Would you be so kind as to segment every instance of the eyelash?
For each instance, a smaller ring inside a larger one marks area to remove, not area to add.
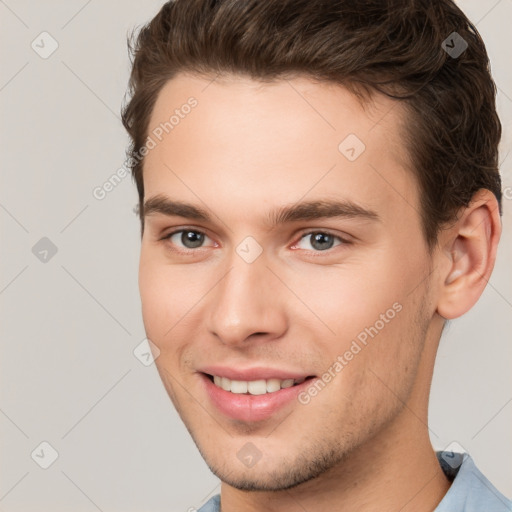
[[[327,230],[321,230],[317,229],[315,230],[311,230],[301,233],[297,241],[293,243],[292,247],[296,247],[303,239],[314,234],[321,234],[330,236],[339,241],[339,244],[325,250],[305,250],[312,253],[321,255],[331,253],[336,247],[344,245],[350,245],[352,242]],[[179,233],[190,232],[206,236],[206,237],[210,238],[205,232],[197,229],[189,228],[182,228],[173,231],[162,237],[160,240],[170,240],[172,236]],[[188,254],[193,252],[197,252],[201,249],[205,249],[207,247],[199,247],[194,249],[184,248],[172,249],[175,251],[181,253]]]

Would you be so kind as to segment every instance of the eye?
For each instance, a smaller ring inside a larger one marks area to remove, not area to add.
[[[297,247],[302,249],[311,250],[310,248],[311,246],[315,252],[321,251],[325,251],[343,243],[349,243],[346,242],[338,236],[336,236],[327,232],[319,231],[305,233],[294,247]],[[338,243],[334,242],[338,241]],[[310,247],[307,246],[309,244]]]
[[[162,238],[170,241],[174,245],[180,248],[191,249],[201,248],[205,240],[210,240],[210,238],[204,233],[200,231],[189,229],[184,229],[176,231],[170,233]]]

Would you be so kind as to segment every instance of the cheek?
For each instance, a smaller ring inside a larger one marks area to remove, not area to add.
[[[183,329],[187,330],[187,313],[193,305],[188,303],[191,299],[189,294],[180,292],[184,287],[182,272],[177,272],[176,268],[162,262],[157,255],[141,252],[139,271],[139,288],[141,300],[142,314],[146,336],[157,346],[160,351],[155,363],[163,383],[169,395],[177,410],[181,410],[176,389],[176,379],[179,372],[179,368],[183,353],[186,348],[186,343],[190,336],[183,336]],[[192,331],[187,334],[192,335]]]
[[[387,263],[383,258],[372,258],[372,261],[352,261],[333,268],[309,266],[302,271],[298,271],[288,275],[287,281],[306,306],[317,318],[314,324],[320,327],[322,323],[329,329],[324,331],[327,335],[328,345],[332,347],[336,340],[344,342],[356,337],[366,329],[375,326],[380,331],[396,318],[397,312],[404,300],[408,289],[402,271],[397,271],[391,263]],[[307,319],[311,320],[311,314],[306,312]]]
[[[185,285],[183,272],[178,272],[175,267],[165,262],[163,257],[157,250],[145,247],[143,243],[140,259],[139,270],[139,289],[142,307],[142,313],[147,334],[151,334],[157,339],[161,339],[183,315],[186,310],[186,302],[189,294],[183,292]]]
[[[374,397],[389,393],[376,376],[382,377],[393,389],[409,389],[412,372],[421,352],[424,324],[426,318],[421,301],[426,291],[418,284],[418,276],[428,272],[427,266],[420,255],[401,256],[388,250],[373,252],[371,260],[354,262],[333,269],[319,268],[308,275],[295,273],[296,294],[307,298],[307,305],[330,330],[322,329],[322,324],[316,321],[305,329],[323,330],[327,335],[315,336],[316,345],[313,349],[322,365],[336,374],[336,381],[342,395],[350,389],[353,396],[358,395],[360,399],[375,403]]]
[[[148,338],[155,342],[163,352],[170,348],[175,352],[181,344],[189,343],[197,334],[202,325],[198,316],[207,293],[213,287],[218,279],[218,273],[211,269],[194,265],[173,265],[169,263],[162,251],[142,247],[139,269],[139,287],[144,325]]]
[[[139,269],[139,289],[141,301],[143,320],[147,336],[162,349],[164,344],[164,340],[169,336],[169,331],[182,315],[180,306],[183,302],[176,299],[180,289],[180,283],[176,282],[176,277],[171,266],[165,265],[154,251],[147,249],[143,246],[141,253]]]
[[[139,270],[139,289],[141,301],[143,320],[147,336],[154,341],[160,338],[164,330],[164,325],[167,321],[170,303],[172,298],[168,296],[165,278],[159,278],[160,273],[148,259],[141,255]]]
[[[364,344],[356,336],[355,343],[361,348],[343,370],[344,383],[353,391],[353,396],[358,398],[358,402],[370,405],[385,415],[386,411],[399,407],[408,400],[416,379],[418,367],[422,356],[429,320],[428,312],[425,307],[424,296],[427,290],[422,289],[414,296],[404,296],[399,304],[395,302],[395,307],[384,313],[384,319],[364,328]]]
[[[351,442],[373,434],[395,415],[408,400],[414,387],[416,372],[422,349],[424,332],[421,325],[425,321],[419,317],[421,312],[415,304],[407,304],[377,333],[366,335],[364,344],[356,337],[338,337],[336,346],[324,344],[322,351],[330,357],[324,357],[326,374],[320,376],[323,380],[330,379],[323,390],[311,399],[312,412],[330,410],[333,418],[340,426],[340,435],[344,436]],[[318,420],[322,425],[326,424],[323,412]]]

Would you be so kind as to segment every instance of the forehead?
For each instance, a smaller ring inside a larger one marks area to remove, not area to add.
[[[243,77],[227,76],[220,78],[179,74],[167,83],[158,96],[151,116],[147,135],[153,140],[153,147],[146,156],[144,166],[145,198],[161,193],[198,203],[199,197],[211,204],[229,198],[231,208],[261,208],[263,204],[294,202],[307,195],[310,200],[318,196],[354,199],[373,208],[384,208],[391,201],[400,206],[398,214],[415,207],[417,193],[415,180],[407,166],[407,156],[400,140],[405,112],[399,103],[381,95],[375,95],[372,101],[363,105],[354,95],[342,86],[331,83],[319,83],[304,77],[262,82]]]

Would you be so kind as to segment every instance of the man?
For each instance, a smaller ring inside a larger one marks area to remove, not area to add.
[[[478,33],[452,1],[260,0],[178,0],[167,3],[135,40],[130,102],[124,107],[123,122],[131,137],[130,158],[139,193],[142,242],[139,279],[144,323],[165,388],[210,469],[222,480],[221,493],[201,508],[201,512],[268,511],[512,511],[511,503],[479,472],[468,454],[435,453],[430,442],[427,417],[429,391],[437,348],[445,322],[463,315],[475,304],[490,277],[501,232],[500,209],[501,194],[497,148],[501,133],[486,51]]]

